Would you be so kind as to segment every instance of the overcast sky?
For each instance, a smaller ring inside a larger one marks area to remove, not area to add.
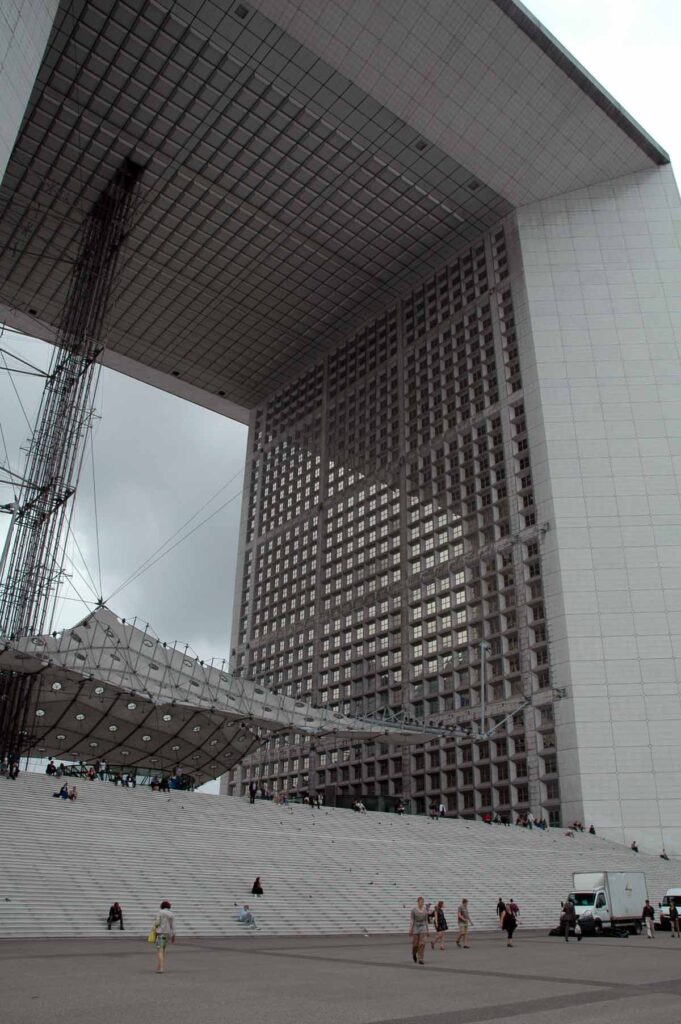
[[[679,118],[679,98],[681,91],[681,3],[677,0],[525,0],[525,5],[613,96],[670,154],[678,182],[681,172],[681,122]]]
[[[165,640],[188,641],[201,657],[228,657],[246,428],[134,381],[103,370],[97,404],[100,417],[93,438],[102,581],[99,585],[91,458],[87,458],[76,505],[75,532],[94,580],[94,594],[75,572],[72,585],[89,601],[101,592],[116,613],[125,617],[141,616]],[[676,0],[532,0],[526,4],[546,26],[671,155],[677,171],[681,166],[681,130],[678,112],[681,57],[681,3]],[[129,586],[111,596],[131,573],[223,486],[222,493],[195,522],[229,500],[228,506]],[[0,373],[0,418],[14,468],[20,468],[20,448],[29,431],[7,373]],[[58,609],[56,627],[71,625],[86,612],[71,584],[67,586]],[[46,364],[46,345],[5,335],[0,345]],[[37,406],[39,386],[29,378],[13,378],[30,420]],[[0,504],[12,499],[10,490],[0,486]],[[82,563],[72,542],[68,549],[82,572]],[[0,516],[0,543],[8,517]]]
[[[164,640],[186,641],[204,658],[229,656],[231,613],[247,428],[114,372],[102,369],[96,405],[99,417],[93,432],[94,467],[88,443],[74,517],[74,532],[93,580],[88,588],[87,573],[74,543],[68,549],[74,564],[66,563],[73,582],[63,588],[64,599],[57,608],[57,628],[74,623],[86,611],[77,596],[92,600],[101,592],[117,615],[144,618]],[[6,373],[0,374],[0,418],[16,471],[19,449],[28,435],[27,425]],[[187,533],[213,512],[218,514],[117,594],[117,588],[220,489],[224,489],[188,527]],[[49,356],[48,346],[7,335],[0,345],[44,364]],[[29,378],[13,378],[30,419],[36,409],[42,384]],[[12,499],[6,486],[0,492],[2,503]],[[99,538],[99,560],[95,516],[95,492]]]

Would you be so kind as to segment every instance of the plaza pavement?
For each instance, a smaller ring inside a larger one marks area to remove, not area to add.
[[[258,932],[235,939],[189,939],[169,948],[166,975],[154,974],[154,949],[138,938],[114,931],[92,940],[0,940],[0,998],[3,1019],[14,1024],[93,1024],[283,1024],[471,1024],[485,1021],[566,1024],[579,1020],[580,1024],[625,1024],[651,1018],[677,1020],[681,1003],[681,941],[659,932],[653,942],[643,937],[565,941],[520,928],[514,948],[507,949],[503,934],[471,933],[471,950],[457,950],[452,940],[444,953],[427,948],[425,967],[412,964],[408,936],[270,938]]]

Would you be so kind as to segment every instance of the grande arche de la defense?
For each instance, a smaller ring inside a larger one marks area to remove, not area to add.
[[[535,814],[551,823],[593,822],[600,836],[681,853],[680,687],[681,204],[667,153],[517,0],[324,0],[17,0],[0,18],[3,112],[0,145],[0,321],[14,330],[76,350],[75,337],[89,338],[96,361],[249,426],[229,668],[213,671],[103,608],[56,639],[26,625],[5,641],[0,670],[33,678],[21,711],[32,752],[98,751],[148,768],[194,757],[201,778],[223,776],[223,790],[241,795],[253,779],[276,790],[405,801],[417,813],[435,803],[460,816]],[[92,326],[93,293],[102,319]]]

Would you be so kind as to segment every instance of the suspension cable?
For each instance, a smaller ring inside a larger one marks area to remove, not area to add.
[[[8,373],[18,373],[25,372],[31,375],[42,377],[44,378],[48,376],[48,372],[29,362],[10,350],[5,348],[0,348],[0,352],[2,352],[3,356],[8,356],[29,369],[28,371],[21,371],[15,368],[7,367]]]
[[[0,422],[0,438],[3,447],[5,459],[5,463],[8,472],[11,477],[16,477],[11,468],[11,463],[5,436],[1,420]],[[15,502],[18,497],[18,492],[17,492],[15,483],[13,480],[11,484]]]
[[[8,372],[9,379],[28,427],[32,434],[33,429],[15,383],[13,374],[8,366],[4,351],[5,350],[0,350],[0,356],[5,368]]]
[[[178,539],[175,543],[147,565],[145,569],[136,574],[130,582],[133,582],[160,561],[182,543],[189,538],[235,500],[242,495],[243,490],[240,490],[194,527],[189,533]],[[121,587],[116,593],[120,591]]]
[[[67,526],[67,537],[71,537],[81,559],[84,570],[87,575],[87,580],[77,567],[75,563],[64,550],[65,556],[70,561],[72,566],[79,574],[82,581],[88,588],[91,592],[94,598],[97,599],[101,596],[101,590],[98,590],[87,563],[72,526],[70,519]]]
[[[94,446],[94,430],[92,424],[90,426],[90,444],[92,473],[93,495],[95,530],[97,560],[99,587],[99,597],[101,598],[103,591],[100,541],[98,508],[97,497]],[[96,383],[95,388],[98,388]]]
[[[167,546],[192,523],[237,477],[241,476],[243,471],[239,470],[183,524],[110,594],[104,603],[108,604],[110,600],[137,579],[194,533],[235,500],[243,494],[243,488],[236,493],[204,519],[197,524],[190,532],[181,537],[169,547]]]

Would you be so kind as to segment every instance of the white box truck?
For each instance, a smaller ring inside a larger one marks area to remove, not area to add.
[[[634,871],[630,872],[598,872],[573,874],[573,888],[568,898],[574,903],[578,922],[584,935],[599,935],[606,931],[627,930],[634,934],[640,934],[642,927],[642,911],[647,895],[646,877],[643,872]]]

